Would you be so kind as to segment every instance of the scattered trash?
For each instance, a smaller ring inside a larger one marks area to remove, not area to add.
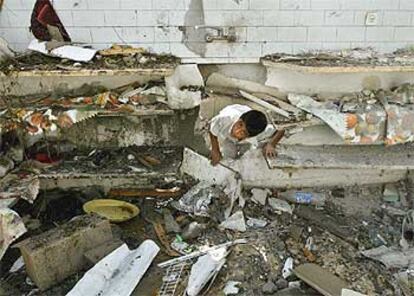
[[[322,206],[325,204],[326,198],[326,193],[322,192],[302,191],[288,190],[290,191],[280,192],[279,191],[278,196],[290,202],[292,202],[300,204],[309,204],[317,206]]]
[[[181,254],[181,255],[185,255],[191,253],[193,250],[193,248],[180,237],[178,235],[175,240],[171,243],[171,248]]]
[[[182,275],[184,270],[190,263],[186,261],[182,261],[184,262],[180,262],[175,265],[170,265],[167,269],[163,278],[161,287],[159,293],[160,296],[174,296],[178,285],[179,285],[181,278]]]
[[[139,214],[139,209],[135,205],[122,201],[110,199],[96,199],[91,201],[84,204],[83,208],[85,212],[89,214],[91,213],[95,213],[107,219],[112,222],[118,223],[126,221],[131,219],[135,217]]]
[[[238,211],[236,212],[226,220],[221,223],[219,227],[226,229],[242,232],[244,232],[247,230],[243,212],[242,211]]]
[[[168,105],[173,109],[189,109],[194,108],[200,105],[201,101],[201,90],[191,91],[187,89],[182,90],[183,87],[188,87],[193,86],[199,88],[204,87],[204,82],[203,78],[200,73],[196,64],[189,64],[187,65],[181,65],[176,67],[174,74],[170,76],[165,78],[166,87],[168,98]]]
[[[78,296],[94,294],[98,295],[130,295],[134,289],[146,272],[153,260],[160,250],[158,246],[152,240],[145,240],[136,250],[129,250],[126,244],[124,244],[100,261],[84,275],[71,291],[66,296]]]
[[[235,281],[228,281],[225,286],[223,290],[223,293],[226,295],[237,295],[239,292],[240,288],[236,286],[242,285],[241,284],[241,282]]]
[[[293,258],[289,257],[290,258],[287,258],[284,264],[284,266],[282,271],[282,275],[284,279],[287,279],[291,274],[292,276],[293,270]]]
[[[174,203],[175,208],[188,213],[192,213],[197,216],[201,216],[208,217],[209,206],[214,198],[219,198],[221,194],[221,190],[219,188],[211,186],[208,182],[200,182],[189,190],[187,193],[182,196],[178,203]]]
[[[72,45],[63,45],[53,49],[50,52],[47,48],[49,42],[41,41],[34,39],[29,43],[28,49],[34,51],[42,53],[48,55],[61,58],[68,59],[75,61],[84,62],[88,62],[92,60],[97,52],[97,50],[90,49],[88,48],[84,48]]]
[[[206,255],[201,256],[193,266],[192,266],[190,274],[186,291],[187,295],[192,296],[199,295],[200,292],[206,285],[210,280],[214,279],[225,263],[228,252],[226,248],[221,248],[213,251],[209,251]]]
[[[182,262],[207,254],[208,252],[223,248],[226,248],[234,245],[241,244],[246,244],[248,241],[245,239],[236,239],[238,240],[231,241],[211,247],[205,249],[201,251],[196,251],[190,254],[177,258],[166,261],[158,264],[158,267],[163,268]]]
[[[265,220],[254,218],[248,218],[246,223],[247,225],[248,226],[254,228],[262,228],[266,226],[269,223]]]
[[[285,212],[291,214],[293,213],[293,210],[289,203],[288,203],[284,200],[279,199],[275,198],[269,198],[268,202],[269,202],[270,207],[275,211]]]

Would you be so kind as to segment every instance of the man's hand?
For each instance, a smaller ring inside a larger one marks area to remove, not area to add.
[[[211,163],[214,167],[215,166],[219,163],[222,158],[222,155],[220,151],[218,149],[218,151],[213,149],[211,152]]]
[[[263,148],[263,155],[267,158],[275,158],[277,155],[277,153],[274,146],[269,143],[267,143]]]

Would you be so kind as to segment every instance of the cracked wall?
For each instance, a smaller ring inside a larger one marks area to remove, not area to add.
[[[410,0],[359,1],[353,0],[153,0],[54,0],[52,2],[73,40],[80,42],[89,43],[98,48],[103,48],[115,43],[124,43],[147,48],[155,52],[170,52],[190,62],[207,63],[223,63],[258,62],[259,57],[276,52],[294,53],[312,49],[341,49],[370,46],[382,51],[390,51],[412,44],[414,40],[414,2]],[[28,29],[31,11],[35,0],[7,0],[0,14],[0,36],[5,38],[14,49],[21,50],[26,49],[29,41],[32,37]],[[195,27],[204,26],[235,27],[237,42],[216,41],[206,44],[205,39],[207,33],[215,33],[209,29]],[[374,13],[376,17],[374,24],[367,25],[366,19],[368,13]]]

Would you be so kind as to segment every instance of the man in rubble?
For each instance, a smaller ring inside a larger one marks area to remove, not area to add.
[[[221,159],[235,159],[243,153],[242,149],[249,145],[248,141],[254,138],[259,141],[260,136],[265,135],[264,131],[273,133],[272,137],[263,147],[263,152],[264,156],[269,158],[276,157],[275,147],[282,138],[285,132],[283,129],[274,131],[274,127],[269,125],[265,114],[259,111],[252,109],[246,105],[234,104],[228,106],[221,110],[219,114],[212,118],[209,123],[209,140],[211,148],[211,161],[212,165],[217,165]]]

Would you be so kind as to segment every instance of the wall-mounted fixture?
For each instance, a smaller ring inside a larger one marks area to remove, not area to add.
[[[207,26],[201,25],[203,26],[197,26],[194,28],[199,29],[208,29],[212,30],[216,32],[216,34],[211,33],[207,32],[205,36],[206,43],[207,42],[212,42],[216,40],[225,40],[229,42],[235,42],[237,39],[235,27],[225,27]]]

